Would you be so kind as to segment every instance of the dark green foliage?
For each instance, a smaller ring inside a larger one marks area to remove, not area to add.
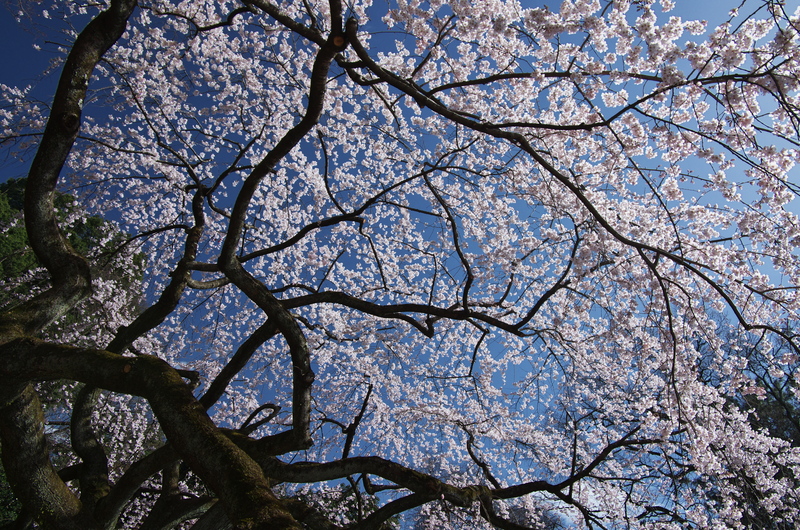
[[[9,227],[0,238],[0,271],[3,279],[19,277],[37,266],[37,261],[33,253],[29,250],[27,237],[24,226],[21,221],[22,199],[21,195],[24,184],[20,184],[21,180],[12,180],[0,185],[0,228]]]
[[[7,247],[10,252],[2,252],[4,266],[3,271],[3,278],[18,277],[38,265],[35,257],[28,247],[24,225],[21,221],[24,202],[24,190],[27,179],[12,179],[0,185],[0,227],[19,221],[10,229],[11,237],[3,237],[8,240]],[[87,256],[96,251],[110,251],[108,244],[103,245],[103,240],[112,228],[107,221],[97,216],[92,216],[77,222],[73,226],[65,227],[64,222],[69,212],[76,208],[76,200],[70,195],[60,193],[55,196],[54,204],[63,228],[67,229],[67,238],[70,244],[79,254]],[[9,256],[16,256],[19,266],[13,267],[5,265]],[[122,234],[118,234],[117,241],[121,240]]]
[[[91,264],[93,277],[111,279],[119,283],[121,289],[126,289],[141,278],[141,273],[135,274],[114,267],[111,261],[114,253],[128,236],[120,232],[109,222],[97,216],[84,217],[70,225],[66,223],[67,216],[78,207],[75,198],[67,194],[59,193],[54,200],[62,229],[66,231],[66,236],[71,246],[80,254],[88,258]],[[0,272],[4,281],[19,278],[38,268],[40,264],[29,246],[22,215],[26,178],[10,180],[0,185],[0,263]],[[17,298],[29,296],[31,289],[43,289],[46,285],[45,274],[40,278],[33,278],[18,286],[12,286],[7,292],[0,292],[0,309],[7,309]],[[130,257],[136,271],[143,271],[146,259],[144,255],[140,253]]]
[[[772,437],[784,440],[794,447],[800,447],[800,404],[796,397],[795,373],[800,364],[792,348],[784,341],[776,341],[765,346],[762,342],[765,338],[755,335],[747,335],[739,337],[729,337],[731,353],[747,358],[746,372],[755,384],[746,394],[740,393],[730,397],[727,406],[747,413],[750,424],[755,431],[765,431]],[[771,512],[764,508],[762,502],[769,492],[762,491],[744,467],[732,465],[728,470],[730,475],[727,480],[732,487],[726,486],[712,487],[710,497],[722,504],[733,496],[743,513],[741,523],[746,530],[793,530],[797,527],[795,522],[782,517],[780,513]],[[791,469],[785,467],[778,470],[773,479],[787,479],[793,484],[796,492],[800,492],[800,477],[794,475]],[[711,371],[700,369],[713,382],[714,377]],[[783,330],[787,336],[796,336],[789,328]],[[702,342],[699,346],[702,352],[706,345]]]
[[[750,353],[748,367],[757,383],[764,392],[759,396],[751,394],[742,396],[739,406],[744,410],[749,412],[749,419],[754,429],[765,430],[773,437],[782,439],[788,442],[794,447],[800,447],[800,405],[796,397],[794,372],[798,366],[797,361],[782,366],[783,374],[770,370],[775,359],[781,359],[784,354],[789,354],[789,358],[795,358],[790,347],[783,343],[775,343],[765,355],[754,347]],[[740,474],[739,479],[744,503],[747,508],[742,521],[748,529],[759,530],[794,530],[795,524],[777,520],[775,516],[763,508],[760,501],[764,494],[753,487],[748,477]],[[793,483],[796,491],[800,491],[800,477],[794,476],[789,468],[782,468],[774,478],[789,478]],[[786,333],[792,335],[791,330]]]
[[[12,492],[7,480],[3,466],[0,463],[0,525],[12,522],[17,518],[21,507],[20,504]]]
[[[796,398],[796,390],[795,380],[792,373],[785,374],[777,377],[770,375],[768,367],[763,363],[752,363],[751,366],[759,386],[765,390],[763,396],[747,395],[742,398],[742,409],[751,411],[750,418],[751,423],[755,428],[766,429],[772,437],[780,438],[789,442],[795,447],[800,447],[800,404]],[[791,373],[797,368],[794,364],[787,367]]]

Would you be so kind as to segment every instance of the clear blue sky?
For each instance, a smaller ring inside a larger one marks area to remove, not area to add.
[[[18,84],[22,81],[33,80],[47,67],[48,57],[45,53],[38,52],[32,47],[36,38],[36,33],[23,30],[16,21],[8,5],[4,5],[0,10],[0,49],[4,50],[0,55],[0,83],[9,84]]]
[[[0,55],[0,83],[15,84],[26,81],[33,81],[46,68],[49,58],[48,51],[38,52],[33,49],[34,42],[41,38],[41,34],[37,35],[35,30],[23,30],[15,20],[13,2],[3,2],[0,12],[0,49],[4,50]],[[685,19],[694,18],[707,20],[713,25],[724,19],[731,8],[739,4],[741,0],[676,0],[676,8],[668,15],[677,15]],[[560,4],[559,0],[522,0],[522,4],[535,5],[550,4],[554,10]],[[787,12],[793,12],[800,4],[800,0],[787,0],[785,3]]]
[[[23,30],[15,20],[13,2],[4,2],[0,10],[0,49],[4,50],[0,55],[0,83],[8,84],[34,80],[46,67],[49,59],[48,52],[38,52],[33,49],[33,44],[42,34],[37,35],[35,30]],[[676,15],[686,19],[692,18],[708,20],[713,25],[724,19],[731,8],[739,4],[741,0],[676,0],[676,8],[668,15]],[[522,4],[537,5],[551,4],[553,10],[560,4],[559,0],[522,0]],[[786,0],[785,4],[787,12],[792,13],[800,4],[800,0]]]

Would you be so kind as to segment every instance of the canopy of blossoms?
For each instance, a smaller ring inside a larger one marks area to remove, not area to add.
[[[566,0],[556,9],[510,0],[368,1],[111,0],[97,3],[22,4],[21,23],[42,27],[60,80],[45,103],[33,95],[44,86],[1,85],[0,141],[6,157],[28,165],[24,214],[1,229],[24,226],[41,268],[2,281],[13,298],[0,315],[0,431],[6,475],[23,508],[17,519],[53,528],[276,528],[554,528],[734,528],[759,519],[789,525],[799,519],[800,443],[775,434],[751,404],[772,398],[795,423],[800,224],[797,215],[800,128],[798,16],[777,0],[730,2],[716,26],[674,15],[675,2]],[[66,239],[92,217],[104,219],[105,242],[83,256]],[[69,212],[53,207],[54,197],[66,194],[76,199]],[[786,390],[777,399],[765,380]]]

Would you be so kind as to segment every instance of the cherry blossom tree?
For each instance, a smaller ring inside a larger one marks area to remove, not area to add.
[[[733,1],[720,26],[680,18],[670,0],[565,0],[557,11],[512,0],[297,1],[243,0],[110,0],[21,5],[23,23],[44,25],[60,76],[51,101],[38,103],[34,86],[3,85],[2,145],[6,155],[29,165],[23,225],[42,270],[5,282],[7,292],[46,273],[48,285],[25,291],[0,317],[0,437],[5,474],[22,507],[18,527],[89,528],[427,528],[731,528],[768,515],[780,526],[799,520],[800,448],[752,421],[736,401],[765,392],[752,369],[752,357],[796,392],[797,336],[800,225],[796,213],[799,126],[800,17],[775,0]],[[104,255],[85,256],[68,243],[66,224],[101,215],[122,235]],[[79,198],[82,207],[65,217],[53,204],[60,192]],[[759,348],[731,348],[732,335],[757,345],[783,344],[781,357]],[[113,259],[116,275],[91,275],[96,259]]]

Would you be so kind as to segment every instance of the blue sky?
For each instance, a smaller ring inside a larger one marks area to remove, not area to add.
[[[16,21],[9,4],[0,9],[0,45],[5,52],[0,54],[0,83],[8,84],[34,80],[47,66],[49,57],[46,53],[37,52],[33,47],[35,41],[37,37],[34,32],[22,29]]]
[[[54,48],[52,44],[43,46],[43,51],[36,51],[33,44],[38,41],[42,45],[42,33],[34,29],[22,29],[15,19],[16,2],[5,2],[0,9],[0,49],[7,51],[0,53],[0,83],[9,84],[23,84],[39,79],[41,72],[45,70]],[[665,15],[670,16],[679,16],[685,19],[695,18],[709,21],[709,25],[715,25],[725,19],[729,10],[739,4],[740,0],[676,0],[676,9]],[[49,97],[57,77],[51,74],[36,95],[45,100]],[[548,4],[554,9],[559,5],[559,0],[522,0],[523,5],[534,6]],[[792,13],[800,4],[800,0],[785,0],[786,12]],[[2,175],[6,172],[0,166],[0,181],[10,175]]]
[[[0,10],[0,49],[7,51],[0,54],[0,83],[9,83],[36,79],[39,73],[46,67],[49,58],[47,52],[36,52],[32,46],[37,37],[36,32],[23,30],[15,20],[13,2],[4,2],[4,6]],[[694,18],[707,20],[711,23],[717,23],[723,19],[731,8],[739,4],[739,0],[676,0],[676,7],[669,15],[680,16],[685,19]],[[523,0],[522,4],[537,5],[550,4],[553,9],[559,4],[558,0],[551,1],[543,0]],[[787,0],[785,4],[787,12],[792,13],[800,4],[800,0]]]

